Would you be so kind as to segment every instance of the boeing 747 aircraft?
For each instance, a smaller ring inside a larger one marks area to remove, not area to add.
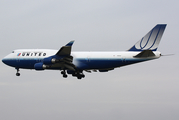
[[[158,24],[133,46],[128,50],[126,51],[103,52],[71,52],[72,44],[73,46],[74,41],[69,42],[69,43],[64,46],[62,46],[60,50],[40,49],[23,49],[15,50],[11,53],[2,59],[2,62],[9,66],[14,67],[17,71],[16,76],[20,76],[19,69],[34,69],[38,71],[41,70],[60,70],[64,78],[67,78],[67,74],[71,74],[71,75],[76,77],[79,79],[84,78],[85,76],[82,71],[90,72],[97,71],[101,72],[105,72],[124,66],[132,64],[160,58],[161,54],[157,49],[162,36],[164,31],[166,27],[166,24]]]

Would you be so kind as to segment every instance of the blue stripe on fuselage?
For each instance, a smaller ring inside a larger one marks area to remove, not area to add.
[[[151,59],[137,59],[133,58],[129,59],[103,59],[102,58],[100,59],[95,58],[95,59],[90,58],[92,59],[81,58],[77,58],[74,60],[78,61],[78,64],[75,64],[77,68],[82,69],[80,70],[89,69],[102,69],[113,68],[127,65],[135,63],[144,61],[149,60]],[[2,61],[6,64],[13,67],[18,68],[30,69],[34,69],[34,65],[37,63],[42,62],[43,59],[37,59],[33,58],[35,59],[3,59]],[[57,68],[57,67],[53,69],[56,69],[54,70],[58,69],[62,69],[61,68]],[[49,68],[52,69],[54,68]]]
[[[20,68],[30,69],[34,69],[34,65],[37,63],[41,62],[43,59],[37,59],[33,58],[35,59],[3,59],[2,61],[6,64],[13,67]]]

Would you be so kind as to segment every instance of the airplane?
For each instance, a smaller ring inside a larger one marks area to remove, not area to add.
[[[2,62],[9,66],[14,67],[17,71],[16,76],[20,76],[19,69],[34,69],[38,71],[43,70],[60,70],[64,78],[67,78],[67,74],[71,74],[71,75],[80,79],[84,78],[85,76],[83,72],[83,71],[90,72],[107,72],[116,68],[137,63],[146,61],[156,59],[161,57],[161,52],[157,51],[158,46],[165,29],[167,24],[157,24],[153,29],[149,31],[146,35],[127,51],[118,51],[110,52],[108,51],[104,52],[98,51],[100,52],[73,52],[71,51],[74,41],[70,41],[69,43],[64,46],[62,46],[59,50],[43,49],[21,49],[15,50],[11,53],[2,59]]]

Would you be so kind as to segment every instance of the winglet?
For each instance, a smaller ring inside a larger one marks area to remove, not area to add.
[[[127,51],[138,51],[149,50],[156,51],[160,42],[161,38],[163,34],[167,24],[158,24],[150,31],[139,41],[131,48]]]
[[[71,41],[67,44],[65,45],[67,46],[72,46],[74,42],[75,41]]]

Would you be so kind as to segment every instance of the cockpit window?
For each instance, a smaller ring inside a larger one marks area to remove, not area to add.
[[[11,52],[14,53],[14,51]]]

